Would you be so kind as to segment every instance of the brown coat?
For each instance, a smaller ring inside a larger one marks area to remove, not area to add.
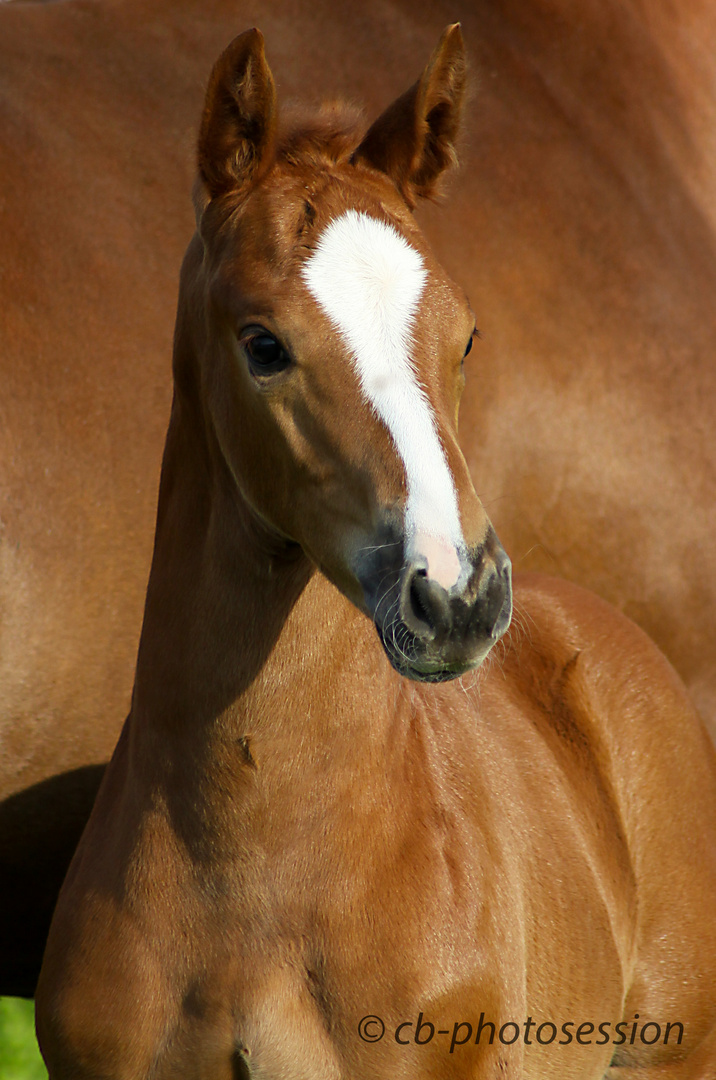
[[[464,77],[460,33],[447,30],[422,78],[364,136],[335,112],[276,137],[274,87],[257,31],[242,34],[220,57],[210,81],[199,140],[198,227],[182,271],[174,354],[175,396],[163,465],[155,546],[130,715],[58,901],[37,993],[38,1036],[52,1078],[451,1077],[597,1080],[625,1066],[633,1079],[708,1080],[716,1067],[716,757],[677,676],[641,631],[598,598],[559,580],[528,576],[516,585],[514,625],[504,638],[510,574],[456,444],[456,421],[469,305],[437,264],[405,207],[429,192],[450,158]],[[465,575],[448,589],[435,584],[430,567],[412,565],[407,505],[411,486],[379,416],[366,405],[345,342],[302,285],[302,270],[330,226],[347,208],[391,224],[423,257],[429,275],[416,317],[410,354],[455,485],[465,545]],[[401,654],[378,641],[384,597]],[[481,1020],[495,1025],[500,1037],[475,1039]],[[460,667],[462,679],[430,685]]]

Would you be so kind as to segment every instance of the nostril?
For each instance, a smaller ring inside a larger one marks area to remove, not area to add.
[[[409,630],[424,641],[434,642],[448,632],[450,623],[450,608],[447,593],[438,583],[429,578],[426,569],[422,567],[416,567],[405,573],[401,595],[400,614]]]
[[[474,573],[470,584],[471,612],[469,618],[470,630],[474,636],[485,639],[493,644],[503,635],[510,623],[512,610],[511,591],[511,563],[501,546],[495,539],[489,551],[476,554],[473,558]]]
[[[421,590],[419,584],[426,580],[427,574],[424,569],[419,569],[414,573],[410,584],[409,597],[412,613],[418,621],[423,623],[430,627],[432,625],[430,613],[426,604],[421,594]]]
[[[493,621],[491,636],[495,641],[505,632],[511,620],[512,608],[511,563],[505,554],[503,561],[496,564],[496,578],[497,586],[494,590],[494,598],[492,604],[491,617]]]
[[[509,587],[511,585],[512,571],[512,562],[504,551],[502,553],[502,558],[498,560],[496,564],[500,575]]]

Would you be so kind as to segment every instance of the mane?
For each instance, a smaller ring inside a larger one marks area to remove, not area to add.
[[[292,105],[287,108],[281,116],[278,135],[277,158],[291,165],[318,167],[342,162],[348,159],[360,143],[367,129],[367,124],[362,109],[353,103],[339,100],[327,102],[319,106]]]

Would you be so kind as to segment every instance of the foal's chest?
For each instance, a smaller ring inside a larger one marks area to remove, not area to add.
[[[498,1034],[504,1023],[523,1024],[532,1009],[544,1020],[574,1019],[565,1002],[548,999],[539,987],[528,990],[524,979],[526,948],[532,950],[546,986],[560,985],[547,961],[543,966],[525,921],[524,900],[514,890],[509,853],[499,852],[484,832],[444,822],[442,829],[426,829],[419,818],[388,850],[384,835],[374,838],[371,863],[362,860],[358,836],[337,845],[331,836],[304,849],[291,838],[291,858],[265,861],[251,884],[251,896],[220,917],[224,944],[182,1004],[182,1014],[156,1076],[275,1080],[310,1080],[484,1076],[532,1077],[522,1036],[512,1042]],[[604,1009],[618,1011],[621,991],[619,963],[607,933],[587,970]],[[585,894],[582,898],[583,925],[570,927],[570,933],[587,938],[598,922],[607,924],[597,899]],[[581,1076],[568,1048],[560,1056],[561,1077]],[[572,990],[586,1011],[589,999],[575,982]],[[484,874],[483,861],[490,858],[491,874]],[[542,1070],[551,1051],[539,1054]],[[205,1072],[213,1059],[216,1071]]]

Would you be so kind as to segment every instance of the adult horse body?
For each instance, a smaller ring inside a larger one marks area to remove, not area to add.
[[[4,992],[32,994],[54,900],[127,710],[149,560],[157,474],[170,397],[166,361],[175,298],[175,272],[188,234],[189,138],[209,62],[238,26],[261,21],[269,33],[287,94],[320,98],[338,88],[375,109],[397,89],[398,72],[414,71],[440,25],[458,16],[465,25],[479,85],[460,179],[448,207],[420,212],[434,250],[477,307],[481,361],[469,368],[460,431],[462,449],[505,546],[519,568],[549,570],[591,587],[636,619],[668,653],[709,723],[716,714],[716,548],[716,485],[713,438],[716,265],[713,243],[713,10],[694,1],[671,6],[592,2],[421,4],[372,0],[336,14],[325,0],[271,6],[225,3],[65,0],[60,4],[0,4],[0,90],[2,198],[0,461],[0,878],[0,975]]]
[[[277,133],[273,84],[258,31],[247,31],[225,51],[212,73],[200,135],[197,228],[183,265],[174,353],[175,396],[164,457],[154,553],[130,714],[58,901],[38,987],[38,1035],[52,1078],[503,1076],[596,1080],[628,1067],[630,1077],[706,1080],[716,1067],[716,933],[710,916],[716,901],[716,763],[711,745],[671,668],[639,630],[597,598],[556,580],[528,578],[515,591],[523,629],[505,636],[511,609],[510,566],[474,490],[456,438],[457,411],[474,323],[468,304],[432,256],[409,211],[451,161],[464,81],[464,56],[458,27],[447,29],[421,80],[362,134],[353,117],[333,108]],[[376,1044],[360,1040],[358,1023],[370,1013],[381,1017],[389,1036]],[[453,678],[477,668],[492,647],[500,657],[457,684]],[[477,1039],[480,1014],[501,1033]],[[529,1023],[546,1034],[530,1040]]]

